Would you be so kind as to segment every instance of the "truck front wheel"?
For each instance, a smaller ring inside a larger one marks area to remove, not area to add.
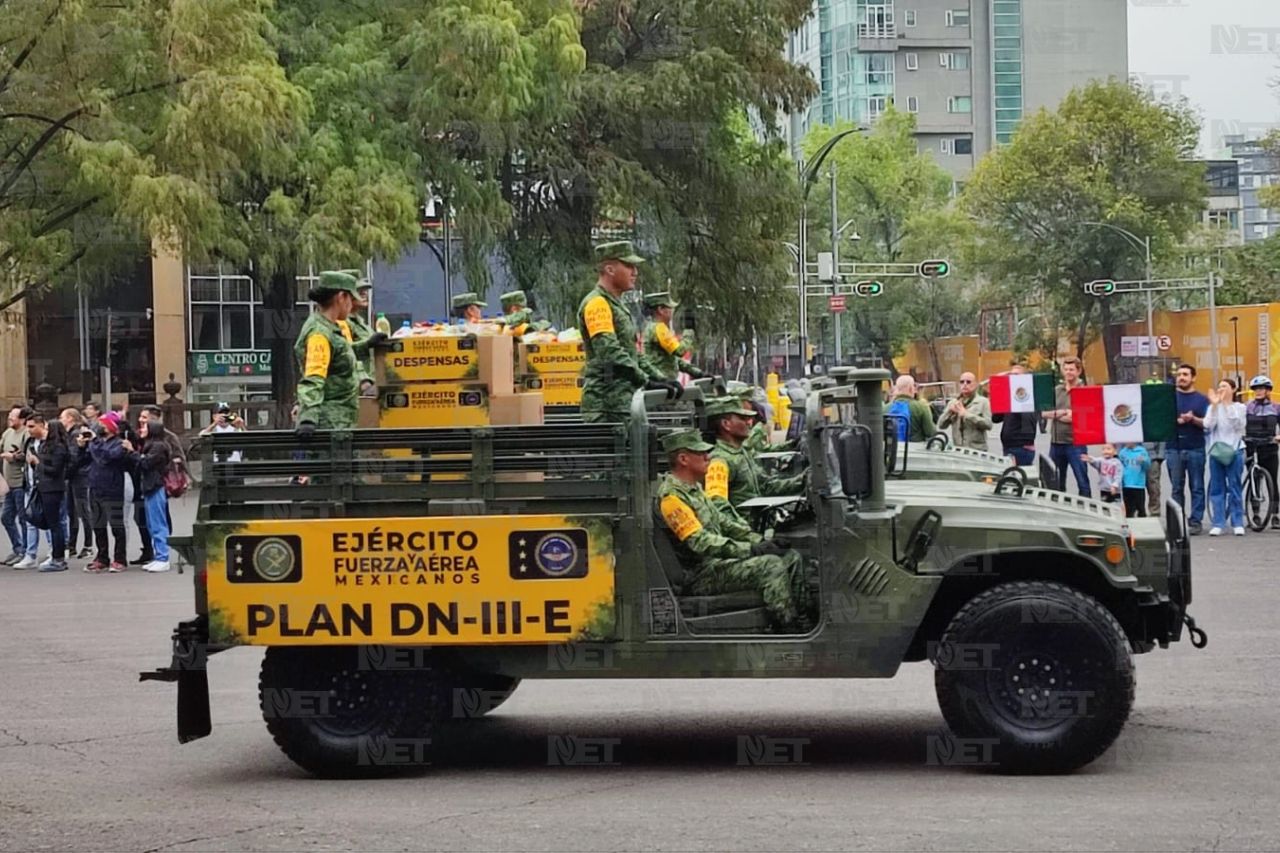
[[[275,742],[291,760],[314,775],[329,778],[373,777],[420,771],[427,766],[432,737],[443,714],[445,688],[437,674],[428,668],[382,668],[354,647],[271,647],[266,650],[260,676],[260,703],[265,722]]]
[[[941,711],[959,743],[943,753],[1010,773],[1064,773],[1083,767],[1104,753],[1116,739],[1129,716],[1134,696],[1133,660],[1125,633],[1111,612],[1093,597],[1062,584],[1047,582],[1018,582],[999,585],[974,597],[961,608],[929,655],[935,666],[935,685]]]

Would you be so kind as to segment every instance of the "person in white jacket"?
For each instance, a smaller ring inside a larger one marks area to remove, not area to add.
[[[1229,519],[1234,535],[1244,536],[1243,505],[1244,438],[1247,418],[1245,405],[1235,401],[1236,384],[1230,379],[1225,379],[1207,394],[1210,404],[1204,422],[1208,437],[1210,484],[1209,490],[1211,527],[1209,536],[1220,536]],[[1222,461],[1219,457],[1225,457],[1228,451],[1232,451],[1229,462]]]

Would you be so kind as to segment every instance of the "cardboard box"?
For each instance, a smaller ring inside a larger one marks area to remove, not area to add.
[[[375,380],[380,387],[420,382],[463,381],[479,381],[480,368],[479,341],[476,335],[456,336],[424,336],[393,339],[387,349],[378,351],[375,356]]]
[[[379,398],[379,426],[383,428],[471,427],[487,426],[489,422],[489,396],[483,386],[475,383],[438,383],[418,383],[382,389]]]
[[[579,373],[585,365],[585,351],[583,342],[541,343],[520,344],[517,349],[517,372],[521,374],[568,373]]]
[[[572,373],[548,373],[539,375],[527,375],[519,377],[517,384],[520,390],[527,392],[540,391],[543,395],[545,406],[580,406],[584,381],[580,375]]]
[[[514,381],[514,339],[506,335],[493,335],[477,337],[477,348],[479,355],[479,381],[486,386],[490,396],[509,395],[515,392]]]
[[[357,421],[357,429],[374,429],[379,427],[379,400],[376,398],[360,397]]]
[[[542,393],[534,391],[507,395],[496,395],[489,398],[489,423],[494,426],[539,425],[544,424],[544,405]]]

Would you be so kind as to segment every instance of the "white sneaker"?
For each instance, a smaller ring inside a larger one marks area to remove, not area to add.
[[[29,556],[25,556],[12,567],[15,569],[25,569],[36,568],[39,564],[35,557]]]
[[[1233,527],[1233,534],[1236,536],[1245,536],[1245,531],[1244,527]]]
[[[55,561],[52,555],[43,561],[39,563],[39,568],[42,569],[48,568],[54,565]]]
[[[1219,536],[1223,533],[1222,528],[1218,527],[1213,527],[1209,532],[1209,536]]]
[[[151,573],[161,573],[170,571],[170,563],[167,561],[156,560],[146,564],[142,567],[143,571]]]

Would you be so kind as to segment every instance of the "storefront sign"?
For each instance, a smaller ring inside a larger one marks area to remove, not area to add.
[[[233,352],[194,352],[189,354],[189,372],[192,377],[242,376],[269,376],[271,372],[271,351],[235,351]]]

